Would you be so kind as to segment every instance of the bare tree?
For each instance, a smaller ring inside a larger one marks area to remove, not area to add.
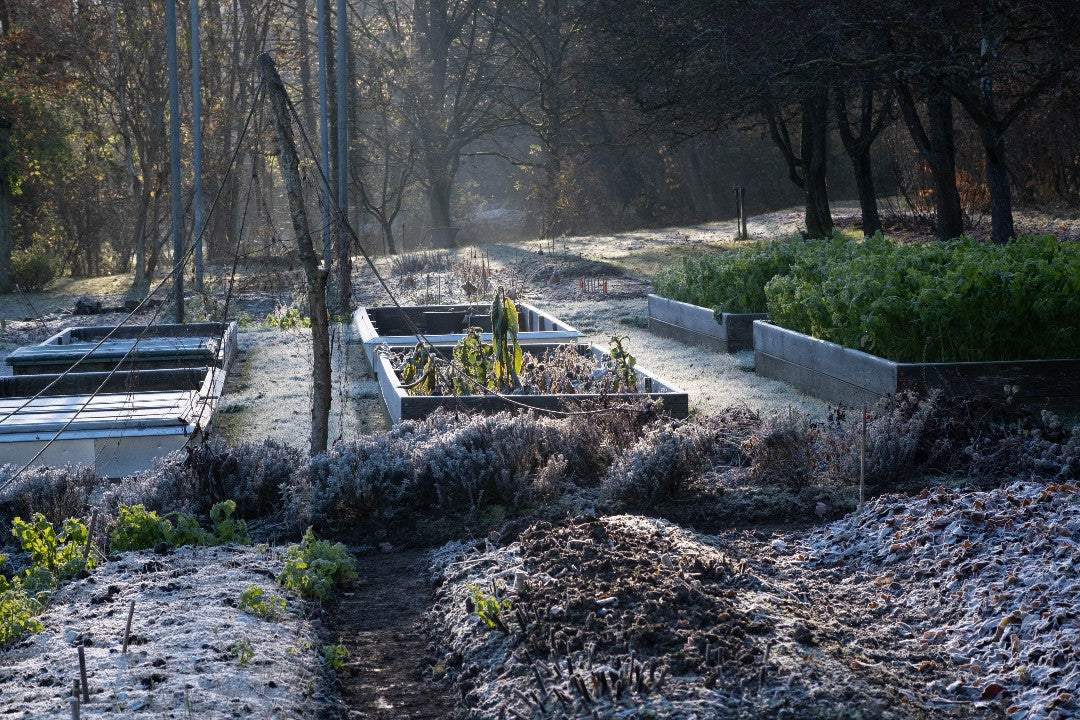
[[[291,105],[283,83],[269,54],[263,52],[258,58],[259,72],[265,83],[279,139],[280,168],[286,188],[298,253],[305,273],[307,298],[310,306],[313,355],[313,393],[310,447],[312,455],[324,451],[327,446],[331,391],[331,371],[329,321],[326,299],[328,269],[320,264],[320,254],[316,252],[307,218],[299,169],[299,160],[293,136]]]
[[[428,195],[431,227],[428,232],[434,245],[451,246],[456,232],[452,215],[454,188],[462,154],[471,144],[509,123],[503,108],[497,99],[497,89],[506,77],[508,61],[500,49],[501,38],[496,29],[502,20],[501,0],[368,0],[359,19],[364,50],[394,72],[387,74],[387,80],[395,85],[393,96],[402,102],[402,115],[410,124],[410,134],[416,143],[420,181]]]

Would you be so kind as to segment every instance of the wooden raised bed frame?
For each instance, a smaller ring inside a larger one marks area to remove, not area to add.
[[[1080,412],[1080,359],[1030,360],[981,362],[909,363],[896,362],[757,320],[753,325],[756,372],[766,377],[781,380],[813,396],[833,403],[855,406],[874,403],[882,398],[900,391],[911,390],[922,393],[935,389],[947,396],[978,394],[1056,411]]]
[[[404,420],[422,419],[441,407],[472,412],[493,413],[505,410],[520,409],[519,405],[510,404],[494,395],[456,396],[409,396],[386,355],[376,354],[375,365],[384,404],[393,424],[397,424]],[[673,385],[661,380],[640,366],[635,366],[639,388],[652,387],[652,392],[607,394],[607,398],[617,401],[645,397],[663,400],[665,410],[675,417],[683,418],[688,415],[688,394]],[[599,399],[599,395],[594,393],[582,394],[528,395],[512,395],[516,403],[542,409],[565,409],[574,403]],[[577,345],[578,352],[596,357],[608,356],[607,351],[597,346]],[[526,350],[540,354],[557,345],[533,345]]]
[[[648,294],[649,330],[657,334],[689,344],[700,346],[721,352],[733,352],[753,349],[752,322],[768,317],[763,313],[722,313],[720,323],[716,319],[714,312],[710,309],[674,300],[653,294]]]
[[[413,306],[361,307],[355,311],[353,324],[363,344],[365,356],[378,373],[375,361],[375,348],[380,345],[396,347],[414,345],[418,340],[403,317],[408,317],[424,333],[427,340],[436,347],[453,347],[464,335],[464,322],[466,313],[472,313],[470,324],[483,328],[482,340],[491,343],[489,304],[470,304]],[[526,303],[521,303],[517,305],[519,316],[518,344],[525,346],[539,344],[576,343],[582,334],[566,323]]]
[[[214,421],[226,374],[222,368],[199,368],[79,373],[70,373],[45,390],[59,375],[23,375],[0,378],[0,463],[25,464],[44,448],[34,465],[87,465],[102,477],[124,477],[150,468],[155,459],[199,440]]]
[[[161,324],[157,325],[93,326],[74,327],[59,332],[38,345],[18,348],[4,359],[16,375],[60,373],[68,370],[87,353],[92,353],[73,368],[75,372],[108,372],[114,370],[143,370],[209,366],[226,369],[236,351],[236,322],[222,323]]]

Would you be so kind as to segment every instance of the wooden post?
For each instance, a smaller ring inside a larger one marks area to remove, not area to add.
[[[321,266],[310,236],[299,171],[299,160],[293,138],[289,98],[271,56],[264,52],[258,56],[257,63],[265,85],[277,128],[280,147],[280,166],[287,193],[299,256],[305,272],[307,295],[310,309],[313,353],[313,384],[312,421],[310,441],[312,455],[325,451],[327,446],[329,416],[332,394],[329,327],[326,299],[328,269]]]
[[[86,704],[90,702],[88,687],[86,667],[84,647],[81,643],[78,647],[78,653],[80,676],[82,695],[82,702]]]
[[[861,509],[865,501],[865,462],[867,438],[867,407],[865,404],[862,409],[861,426],[860,459],[859,494],[859,508]]]
[[[747,221],[746,198],[746,188],[743,186],[740,187],[740,224],[742,239],[747,241],[748,237]]]
[[[129,606],[129,610],[126,623],[122,647],[122,654],[126,654],[129,642],[131,627],[135,605],[135,600],[131,599]]]

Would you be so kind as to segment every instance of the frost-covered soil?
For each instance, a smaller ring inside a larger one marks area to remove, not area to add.
[[[1076,486],[1020,483],[981,493],[935,489],[918,498],[884,497],[843,519],[808,533],[735,533],[705,537],[659,520],[635,516],[575,519],[559,525],[537,524],[502,546],[450,544],[432,555],[432,571],[441,585],[431,621],[441,654],[433,672],[458,684],[473,717],[734,718],[1070,718],[1078,709],[1080,625],[1077,615],[1080,512]],[[512,604],[501,613],[510,635],[485,627],[470,610],[471,586]]]
[[[299,604],[290,596],[286,617],[270,621],[250,616],[236,607],[240,593],[253,584],[272,594],[284,593],[274,580],[281,564],[276,551],[263,548],[229,546],[214,548],[185,547],[166,553],[127,553],[100,566],[84,579],[68,582],[54,596],[47,611],[40,618],[44,631],[27,636],[0,655],[0,717],[68,718],[72,681],[79,678],[77,644],[84,644],[90,702],[81,706],[81,718],[280,718],[319,717],[323,703],[319,639],[314,624],[298,612]],[[135,601],[128,652],[121,653],[130,601]]]

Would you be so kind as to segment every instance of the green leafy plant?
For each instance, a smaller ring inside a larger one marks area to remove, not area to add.
[[[470,327],[463,338],[458,342],[453,351],[455,370],[452,376],[453,391],[457,395],[467,395],[478,394],[493,381],[493,351],[492,346],[484,344],[481,339],[481,328]]]
[[[767,300],[764,289],[767,282],[776,276],[786,274],[794,262],[807,253],[820,247],[844,243],[840,235],[828,240],[807,240],[799,236],[777,241],[757,242],[750,246],[694,258],[684,258],[682,262],[669,270],[659,273],[653,280],[654,292],[665,297],[713,309],[718,313],[761,313],[767,310]]]
[[[215,545],[233,542],[247,545],[250,541],[246,523],[242,520],[233,518],[236,508],[235,501],[227,500],[213,506],[210,511],[213,533],[203,529],[195,518],[178,512],[162,518],[154,511],[147,511],[143,505],[121,506],[110,539],[111,549],[115,552],[150,549],[160,546],[179,547],[186,545]]]
[[[518,378],[522,365],[522,352],[518,343],[519,321],[517,309],[513,301],[505,295],[503,288],[498,287],[491,308],[490,315],[492,326],[493,348],[493,360],[492,371],[496,387],[503,390],[512,390],[520,385]]]
[[[337,672],[343,668],[349,654],[347,649],[344,645],[338,644],[324,646],[322,649],[322,655],[324,663],[330,670]]]
[[[277,327],[282,330],[288,330],[302,328],[311,328],[311,318],[303,317],[299,309],[295,307],[289,307],[287,308],[280,308],[266,315],[266,325],[273,327]]]
[[[770,279],[765,288],[772,323],[900,362],[934,362],[1069,358],[1080,357],[1080,245],[1049,236],[1020,238],[1002,246],[964,238],[946,242],[899,244],[877,235],[862,242],[819,246],[793,263],[788,274]]]
[[[121,506],[110,539],[110,549],[115,552],[123,552],[134,550],[151,549],[161,544],[172,545],[174,536],[172,523],[168,519],[160,517],[155,511],[147,511],[142,504],[131,506]]]
[[[428,345],[421,342],[416,345],[412,354],[406,360],[400,372],[401,380],[408,394],[413,395],[433,395],[439,380],[436,363],[437,357],[434,350]]]
[[[610,356],[613,364],[614,386],[614,392],[637,392],[637,375],[634,369],[636,360],[625,347],[624,342],[629,339],[626,337],[612,336],[610,343]]]
[[[484,625],[493,629],[498,629],[509,635],[509,630],[502,618],[502,613],[512,610],[512,602],[508,599],[501,600],[495,595],[485,593],[478,585],[469,584],[465,587],[470,593],[467,604],[469,611],[476,614]]]
[[[219,543],[226,543],[250,544],[250,539],[246,523],[240,519],[233,519],[236,509],[236,503],[232,500],[227,500],[216,504],[211,508],[210,515],[214,534]]]
[[[35,596],[24,589],[18,577],[9,579],[0,574],[0,647],[13,642],[26,634],[42,631],[42,626],[37,617],[43,609],[41,601]]]
[[[97,561],[93,555],[89,553],[83,561],[87,540],[87,526],[78,518],[68,518],[57,533],[53,526],[41,513],[35,513],[28,523],[17,516],[13,521],[12,534],[18,539],[23,549],[30,552],[32,565],[46,570],[58,579],[68,577],[82,570],[92,569]]]
[[[252,644],[248,638],[242,638],[230,648],[231,654],[235,657],[236,661],[239,666],[246,666],[254,657],[254,650]]]
[[[356,578],[355,561],[343,544],[316,539],[310,527],[304,533],[301,543],[287,546],[284,555],[284,567],[279,580],[281,584],[297,593],[300,597],[317,599],[321,602],[328,598],[335,584],[345,584]]]
[[[202,528],[196,519],[183,513],[176,513],[171,516],[175,519],[175,526],[170,533],[167,542],[171,547],[179,547],[187,545],[210,545],[217,544],[214,535]]]
[[[285,614],[286,604],[286,598],[273,594],[267,593],[261,588],[253,584],[249,584],[248,588],[241,592],[238,602],[238,608],[249,614],[264,619],[271,620],[279,618]]]

